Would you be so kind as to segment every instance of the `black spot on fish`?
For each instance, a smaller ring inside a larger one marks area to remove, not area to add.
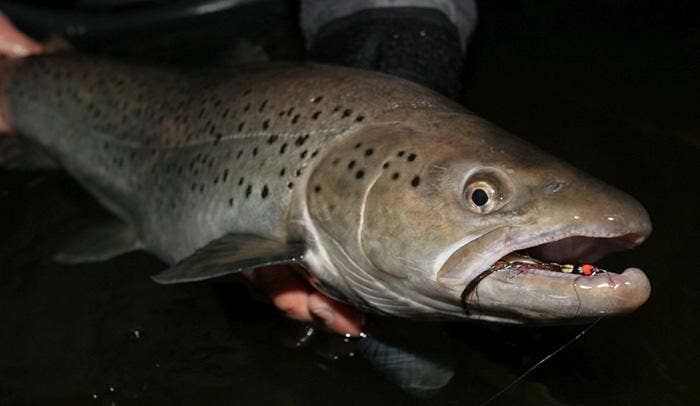
[[[225,118],[227,117],[230,111],[230,108],[226,108],[224,112],[222,113],[222,117]]]
[[[199,192],[203,192],[204,190],[204,184],[200,184],[199,190],[201,191]]]
[[[417,157],[416,154],[411,153],[407,158],[407,161],[414,161],[416,158]]]
[[[296,178],[297,177],[301,176],[302,172],[301,168],[298,168],[295,174]]]
[[[313,157],[317,156],[318,152],[319,152],[318,150],[314,150],[311,155],[311,158],[315,158]]]
[[[385,169],[389,167],[390,165],[390,163],[389,162],[385,162],[382,167]]]
[[[278,139],[278,135],[272,135],[268,138],[267,143],[271,145],[272,144]]]
[[[229,170],[230,169],[226,168],[223,173],[222,180],[224,182],[228,181],[227,180],[228,174],[229,174]]]
[[[357,161],[353,160],[348,163],[348,168],[349,170],[353,169],[356,163],[356,162]]]
[[[244,180],[244,177],[240,177],[238,183],[239,186],[243,184]]]
[[[313,120],[317,120],[321,113],[320,111],[317,111],[312,114],[312,118]]]
[[[321,187],[320,185],[316,185],[314,188],[314,190],[317,194],[318,193],[321,191]]]
[[[248,89],[244,91],[243,94],[245,96],[249,95],[251,93],[252,89]]]
[[[241,121],[238,127],[238,132],[241,132],[243,129],[245,124],[244,120],[242,123]]]
[[[365,151],[365,156],[371,156],[373,153],[374,152],[372,148],[370,148]]]
[[[250,184],[249,183],[245,191],[245,196],[247,199],[250,195],[252,191],[252,185]]]
[[[334,166],[336,166],[340,161],[340,159],[338,158],[336,158],[330,163]]]
[[[294,185],[293,182],[289,182],[287,185],[288,188],[291,189],[292,189]]]
[[[258,150],[257,146],[256,148],[255,146],[252,152],[252,156],[254,157],[257,156]]]
[[[285,112],[286,111],[280,111],[278,114],[279,118],[280,117],[284,116]]]
[[[292,124],[296,124],[298,121],[300,117],[300,114],[296,114],[292,119]]]
[[[348,117],[352,114],[352,110],[351,109],[347,109],[343,111],[342,118],[344,118]]]
[[[237,154],[236,159],[240,159],[244,151],[243,150],[239,150]]]
[[[365,117],[361,115],[358,115],[355,120],[357,122],[361,122],[363,121]]]
[[[223,134],[219,133],[217,133],[215,137],[214,145],[218,145],[221,140],[223,136]]]
[[[405,151],[399,151],[397,155],[398,157],[402,157],[405,153]]]
[[[364,171],[362,170],[358,170],[355,175],[356,179],[360,179],[364,177]]]
[[[313,104],[314,103],[318,103],[322,101],[323,97],[324,96],[317,96],[312,99]]]
[[[361,143],[357,143],[354,148],[357,149],[359,149],[360,148],[362,144]]]
[[[287,111],[287,116],[291,116],[292,112],[294,111],[295,107],[290,107]]]
[[[399,177],[401,175],[397,172],[396,172],[392,174],[392,178],[393,180],[397,180]]]
[[[303,159],[305,158],[308,152],[308,150],[304,150],[300,155],[300,158]]]
[[[284,154],[285,151],[287,146],[287,143],[284,143],[281,147],[279,152],[280,154]]]
[[[334,107],[333,112],[338,112],[341,108],[341,106],[335,106],[335,109]]]
[[[418,176],[416,176],[412,179],[411,184],[413,187],[417,187],[420,183],[420,177]]]
[[[267,130],[269,127],[269,120],[265,120],[262,125],[263,130]]]
[[[261,112],[263,111],[266,106],[268,102],[268,100],[264,100],[259,107],[258,111]]]
[[[261,193],[261,197],[264,199],[268,196],[269,190],[267,185],[264,185],[262,190]]]
[[[229,206],[232,206],[233,204],[233,198],[230,198],[228,201]]]
[[[287,168],[282,168],[280,171],[279,176],[281,177],[285,175],[286,169]]]
[[[295,141],[295,145],[300,146],[302,146],[310,136],[309,134],[305,134],[307,135],[299,136]]]

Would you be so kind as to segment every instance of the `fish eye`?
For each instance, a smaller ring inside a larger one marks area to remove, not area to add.
[[[489,198],[487,193],[484,189],[480,188],[473,190],[471,197],[472,201],[475,205],[480,207],[485,205],[488,202]]]
[[[477,180],[468,184],[465,193],[465,197],[467,201],[467,205],[469,209],[477,213],[485,214],[491,211],[495,205],[496,199],[496,190],[492,184],[485,180]]]
[[[488,170],[473,175],[468,179],[463,192],[463,202],[465,206],[472,211],[481,214],[486,214],[495,210],[503,206],[508,200],[511,188],[510,183],[505,176],[494,170]]]

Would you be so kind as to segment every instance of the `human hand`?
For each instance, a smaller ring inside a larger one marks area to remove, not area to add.
[[[332,331],[343,335],[348,334],[355,336],[360,335],[365,320],[364,316],[358,309],[332,299],[317,291],[304,280],[295,269],[288,266],[280,265],[255,270],[244,275],[251,283],[255,289],[264,295],[281,311],[288,317],[299,321],[319,323]]]

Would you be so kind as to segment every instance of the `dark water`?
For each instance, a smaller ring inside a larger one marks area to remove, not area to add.
[[[480,404],[581,331],[581,327],[551,328],[498,328],[467,324],[445,325],[373,319],[367,329],[382,341],[425,356],[455,376],[428,400],[408,394],[368,361],[356,344],[323,334],[313,336],[306,347],[294,349],[293,338],[301,329],[279,316],[270,306],[252,299],[245,287],[234,283],[158,286],[148,278],[165,266],[150,255],[135,252],[101,264],[58,266],[48,259],[56,245],[81,227],[105,215],[74,182],[58,172],[26,173],[4,171],[0,173],[0,321],[0,403],[5,404],[387,404]],[[649,211],[656,230],[643,247],[605,259],[604,266],[614,270],[635,264],[646,271],[654,287],[649,302],[630,317],[602,320],[579,339],[545,363],[492,404],[579,405],[699,404],[700,399],[698,333],[698,237],[699,67],[700,37],[698,27],[682,13],[667,8],[656,14],[653,6],[628,9],[630,2],[597,2],[586,8],[563,2],[555,8],[523,2],[481,3],[481,23],[470,50],[464,103],[476,112],[637,197]],[[299,57],[299,42],[289,7],[277,7],[274,14],[257,13],[255,18],[282,18],[284,22],[274,25],[239,20],[231,30],[262,41],[276,56]],[[82,45],[86,48],[118,53],[168,52],[175,59],[187,59],[201,36],[200,29],[148,39],[124,38],[105,49],[98,40]]]

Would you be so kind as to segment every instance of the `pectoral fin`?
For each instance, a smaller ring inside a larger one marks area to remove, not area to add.
[[[72,264],[104,261],[125,253],[141,249],[142,245],[135,231],[127,225],[117,220],[113,220],[108,222],[87,228],[79,232],[67,241],[53,258],[56,262],[64,264]]]
[[[162,284],[169,284],[200,281],[269,265],[297,263],[302,261],[305,248],[303,243],[285,243],[252,235],[236,234],[229,234],[211,242],[172,267],[152,277],[155,282]]]

